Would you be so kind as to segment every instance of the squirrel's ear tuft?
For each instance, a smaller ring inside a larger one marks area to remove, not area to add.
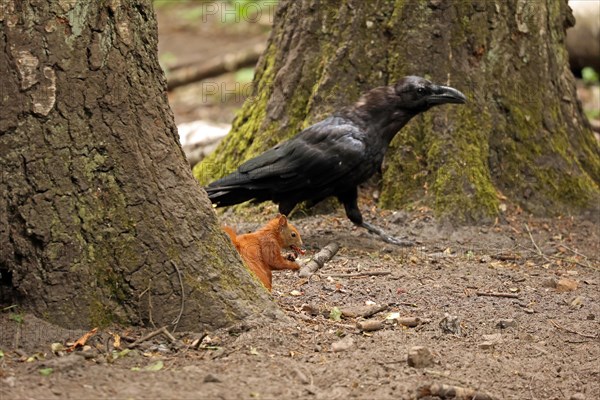
[[[280,213],[279,218],[279,225],[283,227],[283,226],[287,225],[287,219],[285,215],[281,215]]]

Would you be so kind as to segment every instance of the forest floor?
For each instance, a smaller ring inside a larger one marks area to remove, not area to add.
[[[291,271],[274,272],[272,297],[286,313],[288,319],[256,325],[243,324],[213,332],[176,332],[172,341],[163,332],[126,351],[132,341],[154,332],[155,328],[102,328],[73,352],[63,350],[87,332],[61,328],[11,307],[0,311],[0,399],[317,399],[376,399],[453,398],[449,391],[459,390],[458,399],[600,399],[600,225],[597,216],[546,219],[532,218],[512,206],[489,226],[455,228],[435,220],[428,209],[418,209],[408,213],[376,210],[372,196],[363,195],[360,204],[368,221],[376,221],[392,233],[415,241],[417,245],[406,248],[392,246],[351,225],[339,208],[311,216],[296,215],[291,221],[301,232],[309,257],[329,243],[339,243],[340,251],[308,280]],[[205,22],[187,1],[159,10],[160,47],[163,66],[184,65],[227,52],[267,39],[268,29],[262,24],[240,26]],[[228,123],[244,98],[234,96],[225,101],[199,96],[202,82],[175,90],[168,95],[178,123],[200,118]],[[222,222],[237,227],[239,233],[253,230],[275,215],[274,207],[255,208],[256,215],[243,217],[228,211],[222,214]],[[228,92],[237,81],[234,72],[223,77],[217,84]],[[367,332],[356,327],[367,320],[381,327]],[[367,318],[351,315],[375,310],[381,309]],[[440,395],[427,397],[428,391]]]
[[[371,207],[365,216],[375,219],[392,233],[418,242],[408,249],[385,244],[363,230],[353,227],[340,210],[327,214],[292,218],[292,223],[301,231],[308,257],[332,241],[340,245],[340,251],[308,280],[291,271],[274,272],[272,295],[289,319],[252,326],[245,324],[213,332],[175,332],[173,342],[162,333],[129,350],[128,345],[156,328],[103,328],[73,353],[63,351],[86,332],[63,329],[11,308],[0,313],[0,399],[114,399],[170,398],[177,399],[415,399],[431,391],[441,395],[428,399],[453,398],[440,392],[454,386],[465,390],[463,399],[600,399],[600,241],[598,221],[579,218],[532,219],[515,210],[493,226],[455,228],[437,223],[426,208],[409,213],[379,212]],[[250,221],[227,211],[222,221],[238,228],[239,233],[254,230],[274,215],[274,207],[264,207]],[[357,324],[368,320],[381,325],[377,331],[360,330]],[[375,313],[370,317],[351,316],[369,311]],[[121,346],[116,348],[115,335],[119,335]]]

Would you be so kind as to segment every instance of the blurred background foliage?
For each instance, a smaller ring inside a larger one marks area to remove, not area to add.
[[[177,124],[200,120],[212,124],[219,124],[220,128],[226,131],[243,103],[252,93],[253,68],[268,38],[278,0],[229,0],[219,1],[197,0],[153,0],[159,23],[159,59],[170,83],[188,74],[206,70],[215,74],[182,85],[169,91],[169,98]],[[599,69],[600,57],[595,57],[595,52],[600,53],[600,1],[570,0],[577,22],[575,28],[569,29],[567,43],[571,58],[572,69],[577,79],[578,93],[596,136],[600,141],[600,92]],[[247,56],[239,66],[234,61],[239,56]],[[184,148],[190,144],[182,137]],[[212,68],[216,65],[223,68]]]

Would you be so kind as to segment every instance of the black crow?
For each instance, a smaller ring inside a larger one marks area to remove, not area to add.
[[[290,139],[245,162],[234,172],[209,184],[206,188],[210,200],[218,206],[228,206],[251,200],[258,202],[270,200],[278,204],[280,213],[287,216],[298,203],[305,201],[311,206],[330,196],[335,196],[344,205],[347,217],[354,223],[379,236],[388,243],[406,245],[411,243],[389,236],[380,228],[364,221],[357,204],[357,186],[380,170],[388,145],[400,129],[413,117],[436,105],[448,103],[464,103],[467,98],[459,91],[450,87],[436,85],[421,77],[409,76],[401,79],[394,85],[374,88],[363,95],[356,103],[309,127]]]

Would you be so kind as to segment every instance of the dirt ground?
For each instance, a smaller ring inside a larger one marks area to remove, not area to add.
[[[307,398],[322,399],[415,399],[441,384],[473,390],[465,399],[600,399],[600,341],[599,337],[600,301],[600,242],[598,222],[583,218],[532,219],[516,212],[494,226],[455,228],[438,224],[426,209],[409,213],[377,213],[371,208],[366,217],[375,218],[391,232],[419,243],[407,249],[385,244],[364,231],[351,226],[341,212],[291,219],[303,235],[308,257],[332,241],[341,245],[338,253],[309,279],[300,279],[295,271],[274,272],[273,298],[285,312],[289,319],[250,326],[243,323],[230,329],[207,333],[176,332],[174,344],[161,333],[127,353],[121,349],[155,329],[103,329],[89,340],[87,346],[69,354],[52,347],[54,342],[67,346],[86,332],[65,330],[10,309],[0,313],[0,350],[0,399],[104,398],[275,399]],[[222,221],[238,227],[241,232],[253,230],[274,213],[273,207],[265,207],[251,222],[226,211]],[[357,323],[366,320],[384,322],[381,330],[368,332],[357,329]],[[373,308],[373,304],[386,308],[367,318],[349,316]],[[395,318],[411,317],[417,326],[407,327],[397,323]],[[417,345],[426,348],[409,364],[409,355]],[[112,334],[119,334],[122,345],[116,349]],[[484,296],[477,293],[506,295],[511,297]]]
[[[256,325],[243,324],[215,332],[176,332],[172,341],[164,334],[155,335],[130,351],[122,349],[156,329],[115,327],[100,330],[72,354],[63,350],[86,332],[66,330],[9,307],[0,311],[0,399],[164,399],[376,399],[453,398],[452,387],[464,389],[461,399],[600,399],[600,226],[597,215],[536,220],[510,205],[495,225],[455,228],[435,220],[426,208],[407,213],[376,210],[370,196],[360,200],[366,218],[384,226],[389,232],[416,241],[413,247],[401,248],[386,244],[350,224],[340,209],[311,216],[296,215],[291,221],[301,231],[307,251],[306,259],[331,242],[341,245],[339,252],[308,280],[291,271],[274,272],[273,299],[285,312],[288,319]],[[166,64],[192,64],[198,52],[208,57],[234,41],[242,46],[266,38],[265,27],[213,29],[209,23],[200,24],[167,8],[158,10],[162,52]],[[192,85],[169,94],[178,122],[208,117],[218,122],[229,122],[239,103],[198,102],[198,86]],[[226,211],[221,220],[242,232],[254,230],[276,213],[274,207],[260,207],[251,219]],[[382,322],[381,329],[368,332],[356,327],[365,321]],[[381,310],[368,317],[350,316],[371,310],[378,305]],[[410,318],[411,327],[400,324],[398,318]],[[175,10],[186,12],[184,1]],[[231,83],[232,74],[223,78]]]

